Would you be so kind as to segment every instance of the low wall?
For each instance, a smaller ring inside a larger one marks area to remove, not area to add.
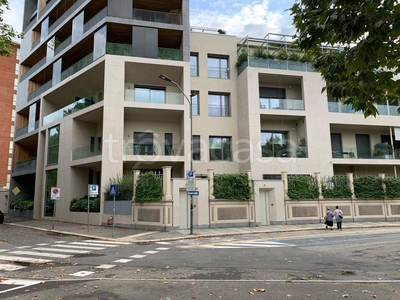
[[[136,229],[154,230],[165,231],[169,231],[176,228],[173,228],[173,201],[161,201],[159,202],[151,202],[139,204],[140,203],[133,203],[133,217],[132,221]]]
[[[372,200],[350,199],[326,199],[322,200],[285,200],[286,218],[288,224],[317,223],[324,223],[323,218],[328,207],[333,211],[337,205],[343,211],[344,215],[343,221],[357,222],[370,221],[400,221],[400,200]]]
[[[240,201],[218,200],[209,200],[210,210],[210,228],[227,227],[251,226],[255,226],[255,213],[254,202],[253,200],[247,201]]]
[[[33,210],[28,210],[20,211],[22,210],[9,209],[8,212],[8,216],[17,217],[32,219],[33,219]]]

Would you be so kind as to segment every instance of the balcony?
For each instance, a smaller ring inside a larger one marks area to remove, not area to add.
[[[288,147],[285,145],[274,144],[274,145],[268,144],[270,145],[262,145],[261,147],[262,155],[263,159],[265,157],[290,158],[308,158],[308,150],[307,146],[298,146]]]
[[[43,118],[43,126],[45,126],[55,121],[72,114],[85,108],[104,100],[103,93],[103,91],[101,91],[93,94],[89,96],[82,98],[77,101],[76,101],[71,104],[48,115]]]
[[[37,161],[36,157],[23,161],[19,162],[13,165],[13,175],[15,175],[20,174],[20,175],[24,174],[35,173],[36,171],[36,161]]]
[[[289,60],[273,59],[266,59],[250,57],[249,56],[248,61],[243,62],[243,63],[238,69],[238,75],[247,67],[266,68],[273,69],[288,70],[308,72],[313,72],[315,71],[311,64],[306,62],[302,62]]]
[[[44,92],[48,90],[48,89],[52,87],[52,80],[49,80],[49,81],[45,83],[28,95],[28,101],[30,101],[39,96]]]
[[[77,160],[92,157],[102,155],[102,151],[100,147],[100,149],[94,145],[89,145],[87,146],[82,147],[74,149],[73,148],[72,155],[72,160]]]
[[[107,43],[106,48],[106,54],[116,55],[129,56],[133,56],[132,44],[111,43]],[[158,59],[169,60],[179,61],[183,61],[183,51],[179,49],[167,48],[158,47]]]
[[[125,101],[131,102],[142,103],[166,104],[183,105],[184,101],[182,93],[167,92],[163,91],[158,95],[159,94],[152,94],[152,93],[144,95],[141,93],[131,89],[126,89],[125,92]]]
[[[337,151],[332,151],[332,158],[339,159],[392,159],[396,158],[396,159],[400,158],[400,150],[398,149],[394,150],[390,149],[380,149],[376,147],[374,149],[368,148],[346,148],[346,147],[341,150]]]
[[[92,63],[93,61],[93,53],[90,53],[84,57],[65,70],[61,73],[61,80],[64,80],[69,77],[81,70]]]
[[[29,126],[26,126],[16,130],[15,134],[15,138],[17,138],[23,135],[28,133],[28,130]],[[34,130],[38,129],[39,125],[39,121],[35,121],[35,123]]]
[[[351,105],[347,105],[340,102],[334,102],[328,101],[328,111],[331,112],[339,113],[358,114],[363,114],[363,112],[361,111],[355,111],[352,107]],[[398,110],[399,106],[388,105],[384,104],[378,104],[380,105],[375,105],[378,111],[379,115],[394,116],[399,116]]]
[[[304,102],[303,100],[291,99],[282,99],[264,98],[260,98],[260,108],[263,109],[285,110],[295,110],[304,111]]]
[[[182,156],[184,152],[183,145],[181,144],[162,144],[158,143],[150,144],[140,144],[132,142],[125,143],[124,151],[124,155],[128,155],[151,156]]]
[[[140,9],[133,9],[133,19],[136,20],[161,23],[178,25],[182,25],[182,16],[180,13],[176,13],[170,12],[168,13],[164,12],[152,11]]]

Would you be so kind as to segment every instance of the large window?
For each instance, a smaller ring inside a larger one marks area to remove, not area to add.
[[[210,93],[208,96],[208,106],[209,116],[217,116],[226,117],[230,116],[230,105],[229,96],[228,94],[224,94]]]
[[[198,115],[200,114],[199,109],[199,92],[197,91],[192,91],[191,94],[192,113],[192,115]]]
[[[166,96],[166,92],[164,87],[157,87],[139,86],[135,86],[135,102],[154,103],[165,103]]]
[[[47,164],[50,165],[57,164],[58,162],[59,148],[59,133],[60,127],[59,125],[57,126],[49,129],[48,149],[48,153]]]
[[[231,138],[229,137],[210,137],[209,140],[209,147],[210,161],[231,161]]]
[[[208,77],[211,78],[219,78],[228,79],[229,77],[228,58],[224,57],[209,55],[208,58]]]
[[[192,150],[193,154],[192,155],[192,159],[197,161],[201,159],[201,145],[200,136],[198,135],[193,135],[192,138]]]
[[[57,185],[57,169],[52,170],[46,171],[46,184],[45,197],[44,216],[53,216],[54,210],[54,201],[58,201],[56,200],[51,200],[51,187],[56,187]]]
[[[287,146],[288,132],[270,131],[261,131],[261,139],[262,157],[285,157],[289,156]]]
[[[190,73],[192,77],[196,77],[199,76],[198,69],[198,54],[196,53],[191,53],[190,58]]]
[[[134,143],[133,154],[136,155],[153,155],[155,154],[155,150],[153,144],[153,133],[149,132],[134,132]]]

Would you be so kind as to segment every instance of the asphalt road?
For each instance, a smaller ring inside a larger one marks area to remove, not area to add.
[[[157,243],[144,245],[128,244],[111,244],[74,237],[55,235],[22,228],[12,228],[13,232],[0,235],[0,264],[18,266],[22,269],[7,271],[0,269],[0,298],[37,299],[199,299],[360,299],[400,299],[400,231],[396,229],[379,229],[285,233],[274,235],[267,234],[178,241],[171,243]],[[45,263],[22,262],[14,264],[2,260],[4,256],[33,257],[32,252],[67,254],[59,251],[72,251],[67,258],[37,256],[35,258],[53,260]],[[18,283],[17,279],[30,280]]]

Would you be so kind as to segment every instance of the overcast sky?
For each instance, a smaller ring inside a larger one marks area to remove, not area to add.
[[[223,0],[190,0],[190,22],[191,26],[210,28],[222,29],[226,30],[227,34],[242,37],[249,36],[251,37],[262,38],[269,33],[288,34],[293,35],[295,31],[291,23],[290,12],[285,11],[292,6],[295,0],[233,0],[229,1]],[[24,0],[8,0],[12,10],[5,11],[4,18],[5,22],[13,26],[18,31],[22,31],[22,17]]]

